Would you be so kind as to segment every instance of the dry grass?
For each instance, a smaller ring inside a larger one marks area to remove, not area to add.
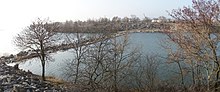
[[[186,87],[174,85],[170,86],[172,85],[160,85],[159,87],[158,85],[156,89],[126,89],[122,88],[118,90],[120,90],[120,92],[211,92],[215,91],[213,89],[207,90],[206,86],[199,86],[201,87],[196,86]],[[61,79],[50,76],[46,76],[46,81],[55,86],[62,86],[66,88],[66,90],[69,90],[70,92],[74,90],[74,91],[81,92],[87,92],[89,91],[85,91],[85,88],[87,87],[80,85],[82,86],[74,84],[73,84],[70,82],[65,81]],[[103,92],[104,88],[102,91],[99,92]]]
[[[47,79],[45,80],[55,85],[57,85],[66,84],[67,82],[61,79],[50,76],[46,76],[45,78]]]

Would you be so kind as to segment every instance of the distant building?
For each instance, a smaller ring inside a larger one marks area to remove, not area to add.
[[[161,23],[162,21],[162,20],[155,18],[156,19],[152,19],[152,23]]]
[[[168,22],[167,18],[163,16],[160,16],[160,17],[152,19],[152,21],[153,23],[157,23]]]

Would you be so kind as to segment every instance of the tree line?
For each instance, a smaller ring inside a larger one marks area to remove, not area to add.
[[[167,28],[170,26],[166,23],[169,22],[170,24],[171,20],[166,18],[166,17],[161,16],[161,17],[154,19],[157,20],[162,20],[158,22],[152,22],[153,19],[151,19],[147,17],[145,17],[142,19],[134,15],[130,16],[132,17],[127,17],[121,18],[117,16],[113,17],[112,19],[106,18],[93,19],[89,19],[85,21],[79,21],[81,20],[75,21],[70,20],[62,23],[60,23],[61,28],[62,29],[58,31],[61,32],[85,32],[89,33],[100,32],[115,32],[128,30],[137,29],[162,29]]]

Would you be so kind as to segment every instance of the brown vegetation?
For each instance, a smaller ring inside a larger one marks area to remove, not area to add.
[[[182,83],[184,86],[184,78],[183,71],[184,71],[183,67],[184,67],[191,73],[193,86],[200,87],[200,85],[205,85],[201,87],[207,86],[207,91],[213,90],[214,87],[217,92],[219,86],[218,81],[219,81],[220,65],[219,67],[220,62],[218,53],[219,51],[219,39],[220,35],[219,30],[219,13],[220,15],[219,7],[220,1],[210,0],[191,0],[194,2],[193,3],[192,7],[184,7],[181,9],[173,10],[170,14],[176,21],[176,23],[174,27],[170,29],[173,32],[167,34],[169,38],[169,42],[174,44],[178,47],[174,51],[173,49],[169,47],[165,47],[169,50],[169,59],[179,65],[180,72],[182,79]]]

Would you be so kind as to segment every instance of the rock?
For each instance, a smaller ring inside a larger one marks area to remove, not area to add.
[[[11,77],[8,77],[6,78],[8,83],[11,83]]]
[[[26,81],[21,83],[24,85],[29,85]]]
[[[26,92],[25,88],[24,87],[24,86],[17,84],[13,86],[13,92]]]
[[[43,82],[39,79],[40,77],[31,73],[32,72],[26,72],[19,69],[18,70],[18,66],[13,67],[9,66],[5,65],[7,64],[0,63],[0,92],[66,92],[61,90],[64,90],[58,87],[55,87],[48,82]]]
[[[19,64],[15,64],[17,65],[14,65],[14,69],[17,70],[19,70],[18,66],[19,68]]]

